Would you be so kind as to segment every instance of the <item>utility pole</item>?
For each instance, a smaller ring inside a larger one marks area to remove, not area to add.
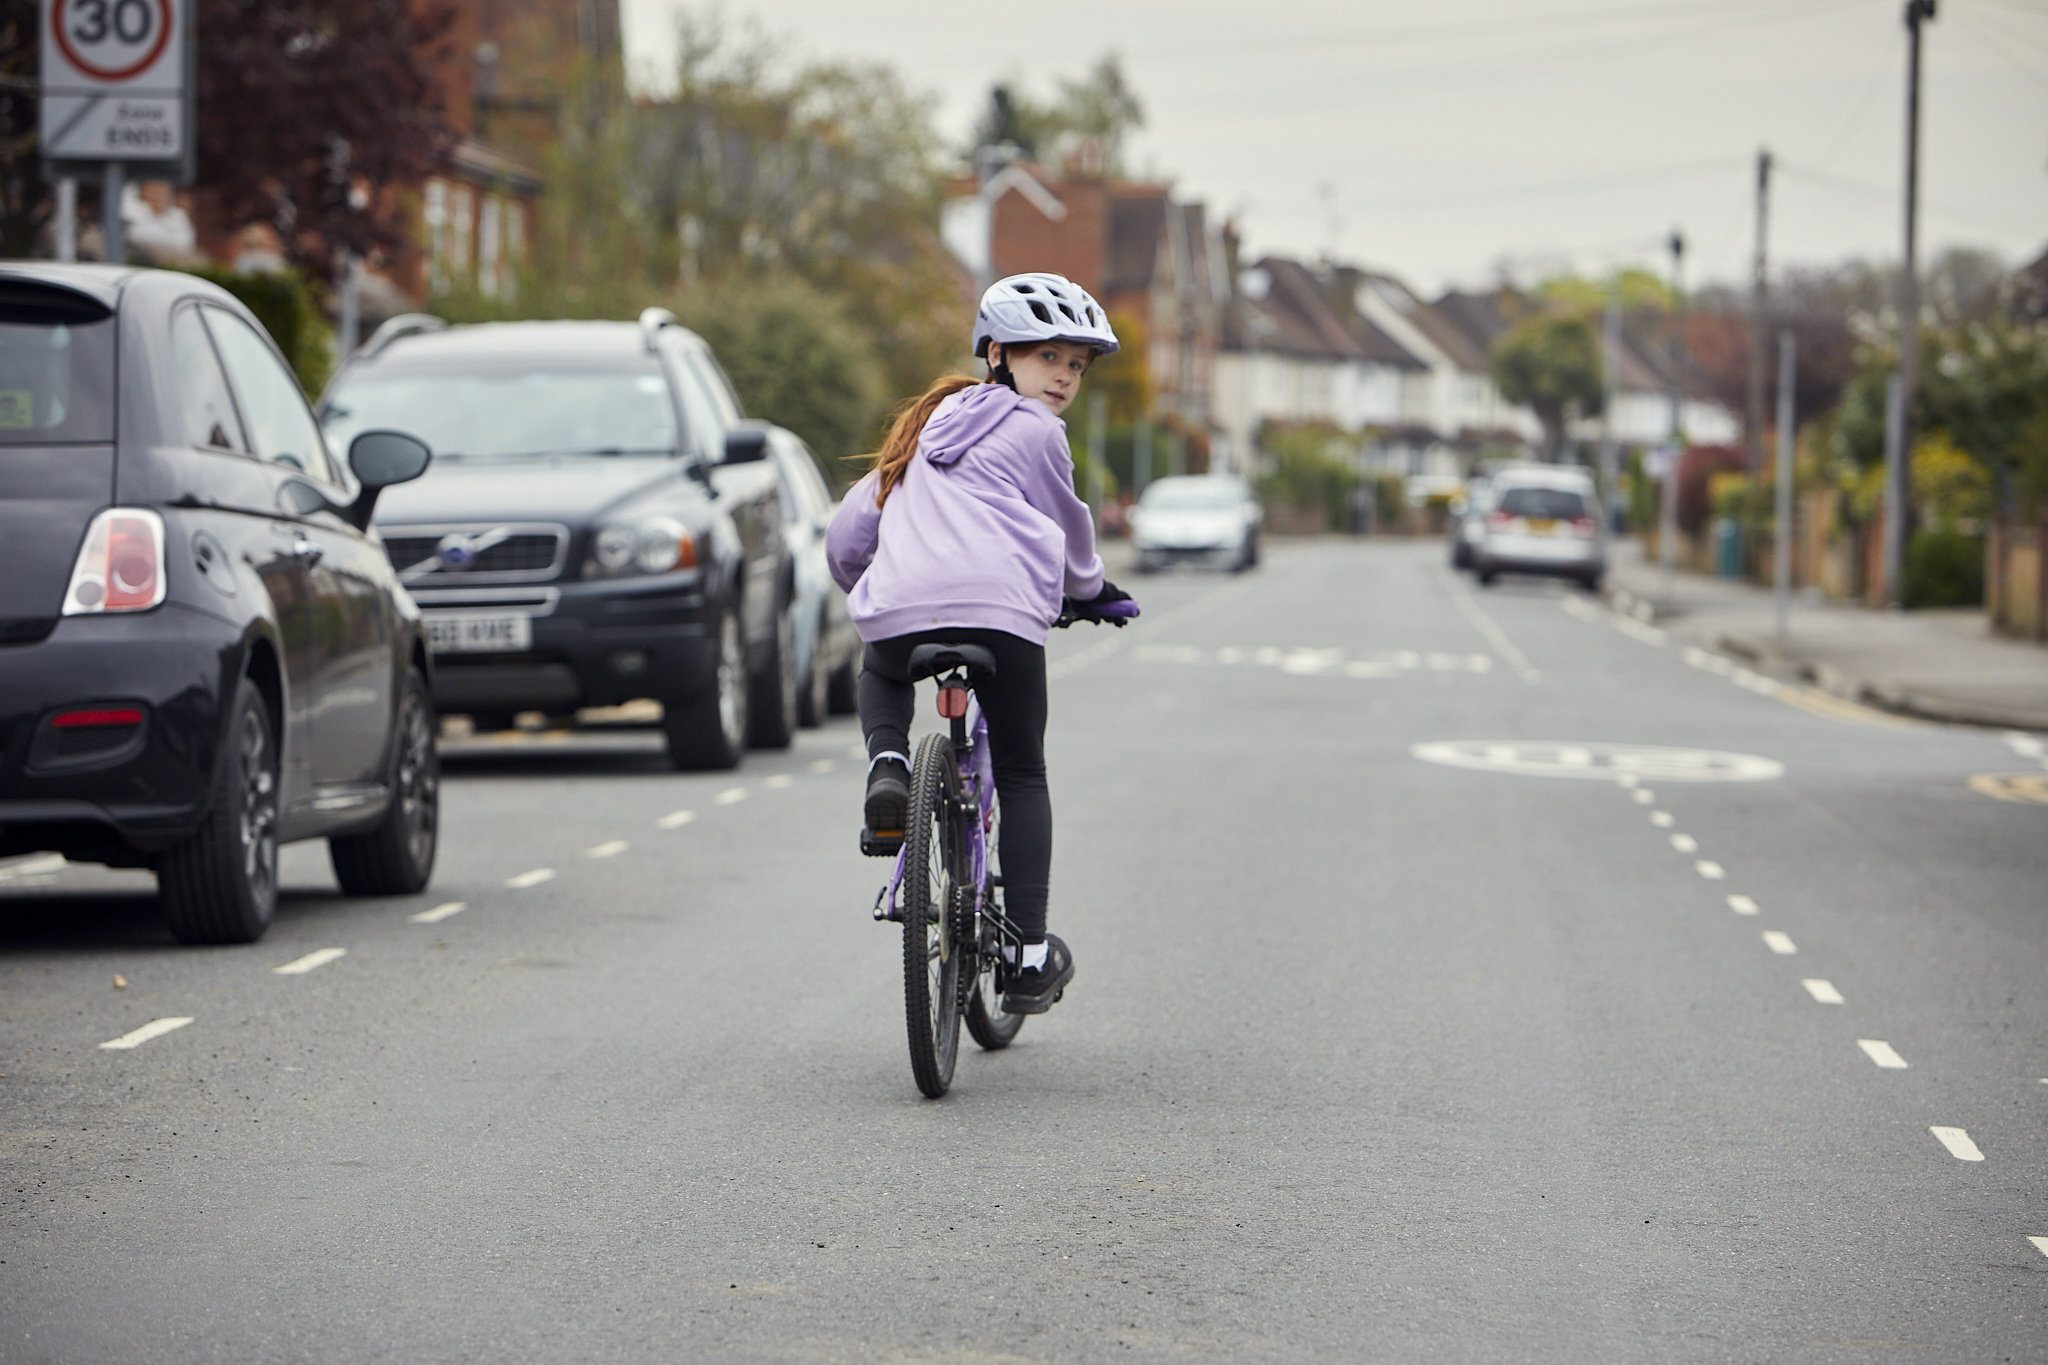
[[[1767,213],[1772,157],[1768,149],[1760,149],[1757,158],[1755,229],[1749,336],[1750,358],[1745,429],[1746,467],[1749,481],[1744,532],[1745,558],[1753,565],[1762,548],[1758,532],[1761,519],[1766,361],[1765,351],[1767,298]]]
[[[1796,341],[1793,333],[1787,329],[1779,334],[1779,383],[1777,413],[1778,426],[1773,574],[1774,582],[1775,633],[1781,641],[1787,632],[1793,545],[1793,511],[1795,432]]]
[[[1895,608],[1903,605],[1903,562],[1909,522],[1912,415],[1917,384],[1918,351],[1917,210],[1921,28],[1936,17],[1936,0],[1907,0],[1903,18],[1908,31],[1903,259],[1898,284],[1900,347],[1896,399],[1892,407],[1892,431],[1888,433],[1884,509],[1884,604]]]
[[[1676,325],[1670,340],[1668,391],[1669,410],[1668,453],[1669,461],[1663,481],[1660,516],[1659,544],[1662,572],[1661,597],[1668,607],[1673,595],[1676,558],[1678,486],[1683,453],[1682,418],[1682,362],[1686,316],[1683,274],[1684,239],[1681,231],[1674,230],[1668,240],[1672,261],[1672,284]]]
[[[1601,529],[1603,536],[1614,530],[1614,516],[1618,500],[1618,463],[1614,429],[1614,410],[1618,388],[1617,377],[1621,309],[1618,277],[1610,283],[1603,319],[1602,346],[1603,405],[1598,459],[1603,521]]]

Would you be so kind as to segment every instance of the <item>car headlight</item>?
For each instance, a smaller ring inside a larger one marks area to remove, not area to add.
[[[600,529],[594,539],[592,550],[593,567],[599,576],[615,576],[634,573],[657,574],[695,566],[698,561],[694,537],[682,524],[669,517],[657,516],[636,523],[608,525]]]

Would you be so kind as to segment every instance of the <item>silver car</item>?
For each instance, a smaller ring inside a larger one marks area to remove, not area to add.
[[[1259,555],[1258,533],[1263,513],[1259,503],[1243,480],[1227,475],[1165,477],[1149,485],[1128,516],[1138,572],[1149,573],[1176,562],[1192,562],[1242,571],[1257,563]]]
[[[1520,468],[1497,473],[1490,486],[1491,508],[1485,515],[1484,532],[1473,551],[1474,568],[1482,585],[1491,585],[1502,572],[1574,578],[1590,591],[1598,590],[1605,568],[1605,547],[1598,516],[1598,504],[1592,479],[1580,470],[1551,468]]]

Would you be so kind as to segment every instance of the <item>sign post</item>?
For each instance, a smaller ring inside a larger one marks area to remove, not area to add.
[[[105,260],[124,260],[121,189],[128,178],[192,181],[196,135],[194,101],[196,49],[193,31],[194,0],[40,0],[40,147],[50,179],[97,174],[101,181]]]

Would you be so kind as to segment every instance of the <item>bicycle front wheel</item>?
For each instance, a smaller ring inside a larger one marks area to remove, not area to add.
[[[949,739],[935,735],[923,739],[916,754],[907,826],[903,903],[905,1004],[911,1062],[916,1082],[926,1097],[938,1098],[948,1090],[954,1072],[962,1007],[960,995],[964,945],[957,941],[958,900],[967,881],[958,770]]]

